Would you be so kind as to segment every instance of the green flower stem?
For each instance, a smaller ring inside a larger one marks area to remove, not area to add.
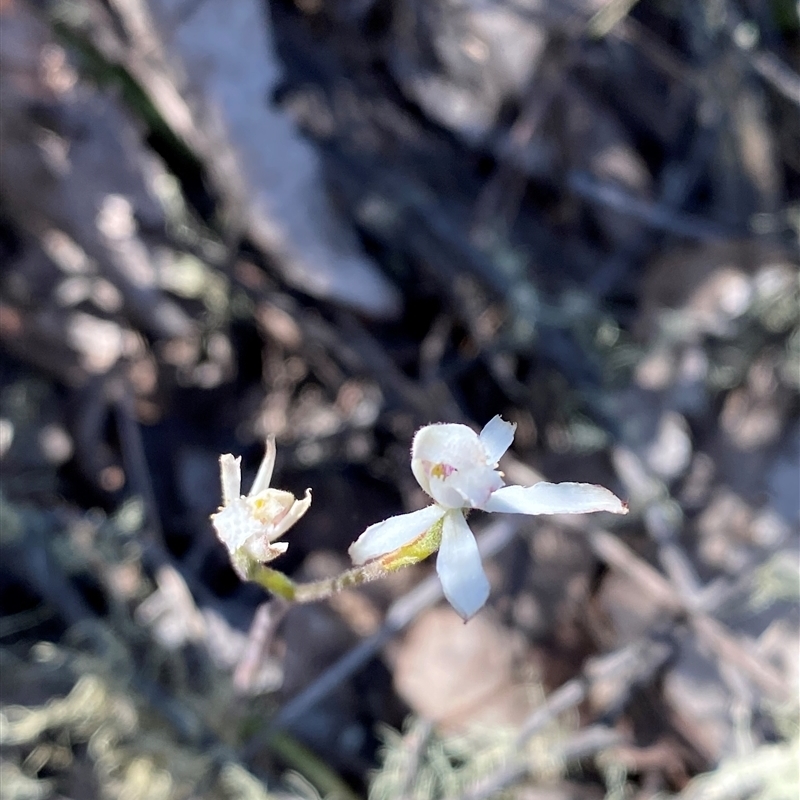
[[[297,592],[297,584],[287,576],[281,572],[257,563],[252,563],[248,572],[247,579],[260,585],[271,593],[276,595],[289,601],[295,601]]]
[[[257,565],[251,570],[249,578],[274,594],[294,603],[308,603],[325,599],[336,593],[383,577],[390,572],[380,561],[374,561],[362,566],[356,567],[346,571],[337,576],[307,583],[296,583],[283,573],[269,567]]]
[[[283,573],[262,564],[252,563],[247,575],[248,579],[258,584],[273,594],[295,603],[308,603],[325,599],[343,590],[364,584],[383,577],[399,569],[420,562],[436,551],[440,546],[443,521],[441,520],[412,542],[387,555],[363,565],[345,571],[337,576],[307,583],[296,583]]]

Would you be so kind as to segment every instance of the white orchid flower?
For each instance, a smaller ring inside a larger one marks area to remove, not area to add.
[[[275,541],[290,529],[307,511],[311,503],[310,490],[306,490],[305,497],[300,501],[290,492],[269,488],[276,457],[275,437],[268,437],[266,444],[266,451],[248,496],[241,496],[241,458],[226,453],[220,456],[220,465],[222,492],[222,506],[211,518],[212,524],[220,540],[228,550],[232,566],[243,580],[249,579],[253,565],[269,562],[286,551],[288,543]]]
[[[422,427],[414,437],[411,454],[411,468],[419,484],[434,501],[432,505],[414,512],[393,517],[369,527],[349,548],[350,557],[357,566],[381,558],[388,567],[403,556],[424,536],[434,530],[440,537],[436,567],[446,598],[464,619],[469,619],[483,606],[489,595],[489,583],[483,569],[476,541],[464,516],[471,508],[485,511],[534,515],[586,513],[604,511],[619,514],[627,513],[627,506],[609,490],[597,485],[570,482],[557,484],[541,482],[529,487],[505,485],[496,465],[513,441],[515,426],[497,415],[485,426],[479,435],[467,426],[459,424],[436,424]]]

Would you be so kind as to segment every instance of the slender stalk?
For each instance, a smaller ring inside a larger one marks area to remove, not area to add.
[[[249,576],[250,580],[257,583],[270,592],[294,603],[308,603],[325,599],[340,591],[372,581],[385,576],[392,570],[388,569],[378,560],[362,566],[349,569],[337,576],[306,583],[297,583],[281,572],[262,565],[256,565]]]
[[[387,575],[389,571],[377,560],[365,565],[347,570],[336,577],[324,579],[310,583],[297,585],[295,602],[312,602],[327,598],[340,591],[372,581]]]
[[[252,564],[247,577],[273,594],[295,603],[308,603],[325,599],[340,591],[367,583],[383,577],[399,569],[422,561],[438,549],[441,541],[442,521],[439,521],[414,541],[387,555],[363,565],[346,570],[337,576],[307,583],[297,583],[281,572],[261,564]]]

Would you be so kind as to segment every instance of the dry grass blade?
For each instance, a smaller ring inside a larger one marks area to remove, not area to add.
[[[787,699],[788,688],[776,670],[755,654],[755,647],[734,634],[721,623],[706,613],[698,612],[688,606],[680,594],[660,573],[640,558],[616,537],[604,531],[595,531],[590,534],[590,541],[593,551],[606,563],[622,572],[673,614],[686,615],[693,629],[701,640],[720,659],[734,665],[771,698],[782,701]]]
[[[598,725],[585,728],[571,735],[567,740],[556,747],[548,757],[555,760],[567,763],[579,761],[626,742],[626,735],[602,725]],[[450,800],[489,800],[499,795],[502,791],[524,779],[535,765],[517,762],[510,764],[487,779],[472,791]]]
[[[756,52],[749,55],[749,60],[755,71],[766,81],[782,95],[796,106],[800,107],[800,76],[776,56],[767,52]]]

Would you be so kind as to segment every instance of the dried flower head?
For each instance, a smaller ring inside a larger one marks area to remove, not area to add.
[[[210,517],[219,540],[227,547],[232,565],[239,576],[245,580],[249,579],[252,569],[255,565],[269,562],[286,551],[287,543],[274,541],[284,534],[306,513],[311,503],[311,492],[307,489],[303,499],[299,500],[290,492],[269,488],[275,462],[276,450],[274,437],[269,437],[266,442],[266,451],[249,494],[241,496],[241,458],[226,454],[220,456],[220,465],[222,492],[222,506]]]

